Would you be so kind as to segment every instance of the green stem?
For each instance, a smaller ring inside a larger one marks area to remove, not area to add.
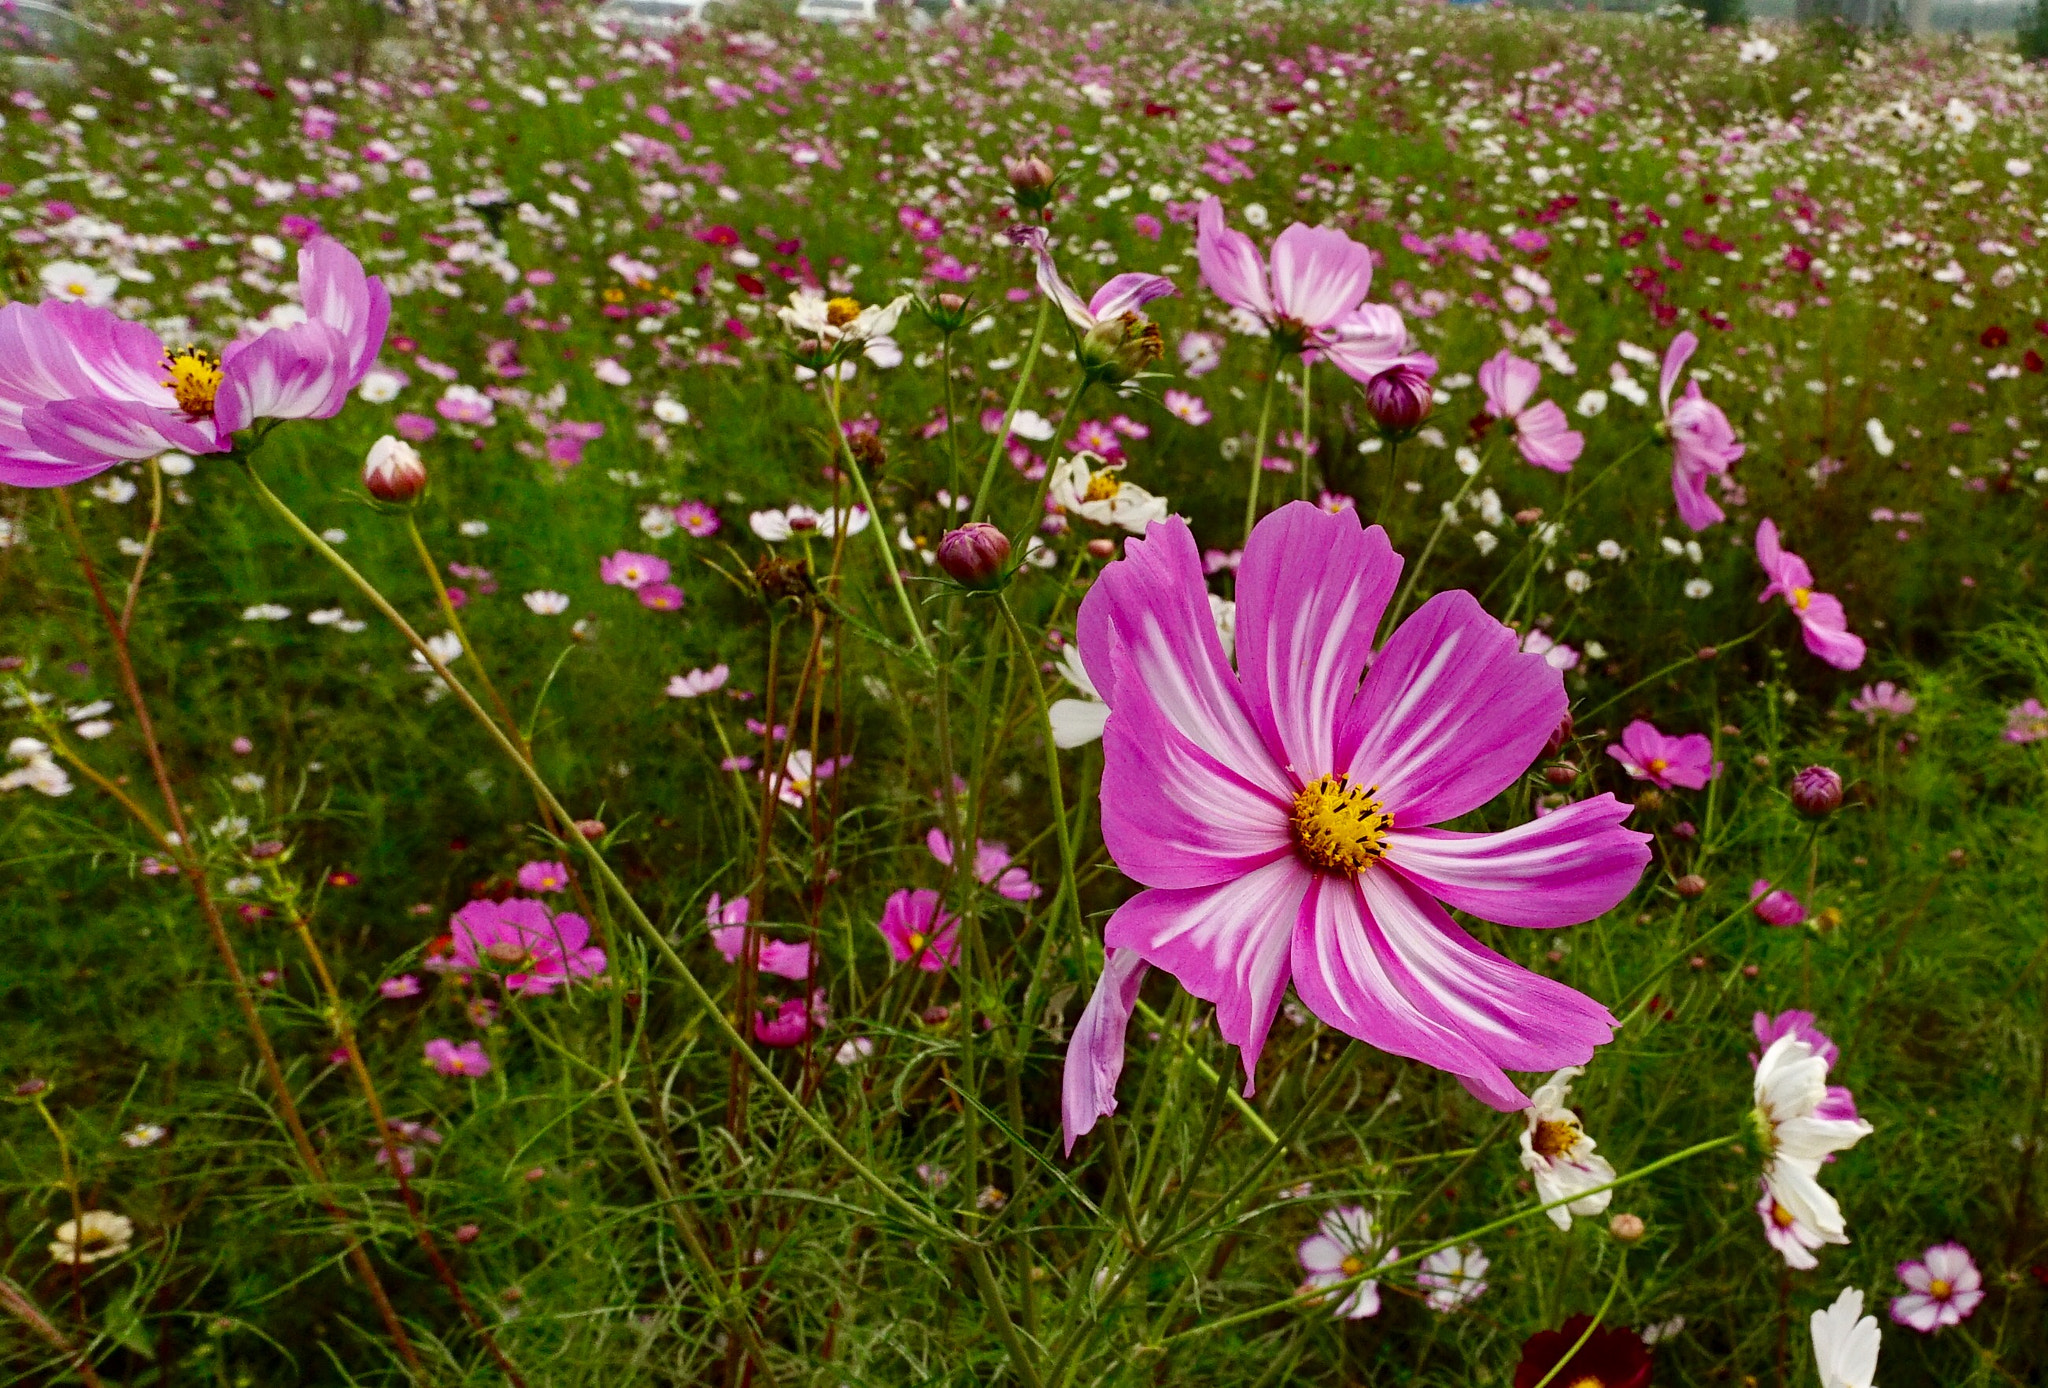
[[[840,382],[835,374],[831,391],[825,394],[834,434],[836,451],[853,477],[860,500],[867,510],[870,518],[869,530],[875,535],[885,573],[904,613],[918,651],[930,668],[936,666],[936,659],[924,631],[922,622],[904,587],[897,558],[889,539],[887,526],[875,503],[862,469],[845,437],[839,404]],[[836,525],[845,526],[849,518],[841,516]]]
[[[1013,552],[1021,557],[1025,552],[1025,548],[1043,520],[1046,498],[1054,468],[1049,458],[1044,473],[1039,481],[1019,532],[1012,539]],[[1057,454],[1060,444],[1082,397],[1092,381],[1084,375],[1069,394],[1051,441],[1050,453]]]
[[[1621,1261],[1606,1297],[1597,1311],[1582,1333],[1569,1349],[1532,1388],[1547,1388],[1563,1371],[1573,1358],[1588,1342],[1602,1322],[1612,1305],[1621,1286],[1626,1266],[1626,1253],[1624,1249]]]
[[[997,601],[1017,648],[1018,658],[1026,672],[1036,701],[1045,738],[1046,773],[1053,811],[1055,835],[1061,858],[1061,894],[1071,903],[1077,927],[1086,923],[1080,906],[1074,847],[1069,834],[1060,764],[1042,679],[1031,657],[1033,648],[1006,597],[998,593]],[[1048,917],[1047,929],[1056,923]]]
[[[970,1251],[969,1263],[982,1296],[995,1318],[998,1332],[1019,1375],[1029,1388],[1043,1388],[1035,1361],[1020,1336],[1009,1314],[998,1284],[982,1249],[977,1246]]]
[[[1422,552],[1408,575],[1400,594],[1382,625],[1383,630],[1392,631],[1397,627],[1420,578],[1450,519],[1450,514],[1461,503],[1483,473],[1483,468],[1477,468],[1468,476],[1449,504],[1449,510],[1440,513],[1438,520]]]
[[[1304,358],[1301,366],[1302,408],[1299,447],[1301,455],[1301,474],[1299,488],[1299,499],[1308,501],[1310,490],[1310,474],[1312,458],[1312,364]]]
[[[1642,688],[1699,661],[1699,655],[1694,653],[1670,664],[1635,683],[1589,710],[1574,715],[1576,722],[1585,723]],[[1768,629],[1772,622],[1768,621],[1732,641],[1714,648],[1716,657],[1745,643]]]
[[[1250,466],[1244,528],[1247,545],[1258,516],[1258,504],[1264,451],[1268,434],[1273,397],[1280,373],[1281,352],[1276,347],[1271,361],[1263,393]]]
[[[1013,421],[1020,408],[1035,370],[1052,308],[1050,299],[1041,296],[1037,318],[1018,377],[1000,426],[996,432],[972,506],[968,514],[969,520],[988,516],[988,501],[997,467],[1005,450]]]

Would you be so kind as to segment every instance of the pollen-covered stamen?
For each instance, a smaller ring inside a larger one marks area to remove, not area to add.
[[[1090,502],[1114,500],[1118,496],[1122,485],[1113,472],[1106,469],[1092,475],[1082,500]]]
[[[1793,587],[1788,594],[1792,606],[1797,610],[1804,611],[1809,607],[1812,599],[1812,590],[1804,587]]]
[[[194,418],[211,416],[222,380],[222,371],[219,358],[212,353],[194,346],[187,346],[175,352],[165,349],[165,365],[170,377],[161,383],[172,391],[178,407]]]
[[[1353,786],[1342,773],[1320,778],[1302,789],[1296,798],[1291,818],[1292,836],[1300,854],[1313,865],[1334,872],[1357,873],[1377,861],[1385,854],[1385,835],[1394,820],[1392,814],[1383,810],[1375,797],[1377,787]]]
[[[1532,1150],[1548,1159],[1555,1159],[1569,1153],[1583,1135],[1576,1118],[1568,1115],[1564,1119],[1539,1121],[1531,1141]]]
[[[843,328],[857,320],[862,310],[859,302],[851,297],[835,297],[826,303],[826,318],[829,325],[835,328]]]

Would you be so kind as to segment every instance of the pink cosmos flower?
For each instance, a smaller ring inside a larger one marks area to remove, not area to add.
[[[1326,1213],[1319,1222],[1317,1232],[1304,1239],[1297,1248],[1297,1260],[1305,1273],[1302,1290],[1344,1283],[1378,1263],[1382,1264],[1399,1259],[1398,1248],[1379,1251],[1371,1212],[1359,1206],[1340,1206]],[[1361,1319],[1379,1314],[1380,1298],[1376,1279],[1357,1283],[1333,1310],[1338,1319]]]
[[[714,945],[729,963],[738,963],[745,948],[745,927],[750,915],[750,900],[743,896],[724,903],[715,891],[707,903],[706,915]],[[758,947],[759,971],[795,980],[807,979],[810,975],[810,947],[808,943],[789,943],[763,936]]]
[[[1702,396],[1697,380],[1689,382],[1685,393],[1674,406],[1671,396],[1681,370],[1699,345],[1696,335],[1687,330],[1675,336],[1662,363],[1659,397],[1664,414],[1663,426],[1674,447],[1672,486],[1678,516],[1689,528],[1699,532],[1724,519],[1724,511],[1705,493],[1708,473],[1724,476],[1745,451],[1723,411]]]
[[[829,1022],[829,1009],[823,989],[814,990],[808,1006],[800,997],[781,1001],[776,1015],[772,1019],[758,1010],[755,1014],[754,1033],[761,1044],[777,1048],[787,1048],[801,1044],[810,1037],[814,1030],[822,1031]]]
[[[1758,560],[1770,581],[1758,598],[1761,603],[1781,593],[1799,621],[1808,650],[1835,668],[1852,671],[1862,664],[1866,650],[1864,641],[1846,629],[1846,615],[1838,597],[1813,590],[1813,575],[1801,557],[1781,548],[1778,529],[1773,520],[1766,518],[1758,526],[1755,543]]]
[[[382,980],[379,985],[380,996],[387,1000],[397,1000],[419,995],[422,990],[421,981],[415,974],[403,974],[388,979]]]
[[[1768,880],[1758,879],[1753,882],[1750,896],[1753,912],[1768,924],[1782,928],[1800,925],[1806,918],[1806,908],[1797,898],[1787,891],[1775,888]]]
[[[1540,367],[1503,349],[1480,367],[1477,376],[1485,397],[1486,414],[1514,425],[1516,445],[1528,463],[1556,472],[1567,472],[1584,450],[1584,435],[1569,428],[1564,410],[1553,400],[1532,405],[1528,403],[1541,379]]]
[[[569,980],[599,976],[607,968],[604,950],[588,945],[589,926],[581,916],[568,912],[551,917],[540,901],[516,898],[501,903],[483,899],[470,901],[451,920],[452,948],[447,967],[474,970],[491,968],[503,973],[506,988],[511,992],[545,995]]]
[[[664,582],[669,578],[671,570],[668,562],[656,556],[637,553],[621,549],[600,561],[600,576],[603,583],[636,590],[647,584]]]
[[[1042,895],[1043,889],[1031,881],[1025,868],[1011,866],[1012,859],[1006,845],[977,840],[974,871],[977,880],[986,885],[993,885],[1000,896],[1013,901],[1028,901]],[[939,862],[950,867],[954,858],[953,844],[941,829],[933,828],[927,835],[927,848]]]
[[[884,937],[894,959],[899,963],[915,961],[922,971],[940,972],[953,962],[957,951],[957,918],[941,909],[938,893],[928,889],[903,889],[892,894],[887,900],[877,928]]]
[[[479,1042],[472,1040],[456,1043],[444,1038],[435,1038],[426,1042],[424,1048],[425,1059],[443,1076],[479,1077],[490,1072],[493,1065]]]
[[[0,484],[30,487],[61,486],[84,480],[122,461],[149,458],[170,450],[204,454],[227,451],[234,435],[260,418],[299,419],[333,417],[375,361],[389,319],[389,295],[351,253],[331,238],[318,237],[299,250],[301,320],[229,344],[219,357],[197,347],[168,348],[147,326],[123,321],[108,309],[61,301],[0,307]]]
[[[1398,311],[1386,305],[1364,303],[1372,279],[1372,251],[1340,231],[1294,223],[1276,237],[1268,260],[1250,237],[1227,226],[1221,200],[1211,196],[1197,212],[1197,255],[1204,283],[1227,304],[1260,320],[1281,350],[1326,358],[1361,383],[1401,362],[1408,354],[1407,332]]]
[[[1712,743],[1703,733],[1672,737],[1664,735],[1646,720],[1635,720],[1625,727],[1620,744],[1608,746],[1608,754],[1619,760],[1630,778],[1650,780],[1664,790],[1679,787],[1698,790],[1717,777],[1723,764],[1712,759]]]
[[[1863,713],[1868,724],[1875,725],[1880,715],[1896,719],[1910,716],[1917,707],[1917,700],[1908,692],[1898,688],[1890,681],[1879,681],[1874,686],[1866,683],[1858,696],[1849,701],[1852,711]]]
[[[1178,292],[1171,280],[1159,275],[1127,271],[1111,278],[1086,302],[1063,280],[1053,259],[1044,227],[1016,226],[1009,233],[1012,243],[1032,250],[1036,261],[1036,279],[1040,292],[1060,309],[1078,339],[1083,368],[1101,372],[1111,380],[1125,379],[1164,354],[1159,329],[1138,311],[1151,301]]]
[[[1909,1290],[1891,1301],[1890,1312],[1893,1321],[1930,1335],[1942,1327],[1956,1325],[1971,1315],[1985,1297],[1981,1274],[1967,1248],[1959,1243],[1949,1242],[1928,1247],[1918,1261],[1900,1262],[1896,1271]]]
[[[2048,738],[2048,710],[2038,698],[2030,697],[2007,711],[2007,725],[2002,734],[2003,740],[2015,744],[2026,744]]]
[[[643,606],[656,611],[671,611],[679,609],[683,604],[685,595],[682,589],[673,583],[657,581],[640,584],[635,591],[638,599]]]
[[[1197,427],[1207,424],[1213,416],[1201,397],[1175,389],[1167,389],[1162,397],[1166,410],[1184,423]]]
[[[721,522],[715,509],[707,503],[695,500],[682,502],[673,509],[677,524],[692,538],[707,538],[717,533],[721,527]]]
[[[1632,891],[1648,858],[1647,836],[1619,826],[1631,808],[1604,794],[1501,833],[1457,833],[1428,827],[1472,813],[1508,787],[1541,751],[1567,708],[1561,677],[1464,592],[1442,592],[1425,603],[1374,653],[1373,636],[1403,566],[1381,529],[1295,501],[1258,522],[1238,570],[1235,672],[1217,636],[1197,550],[1185,520],[1157,522],[1099,577],[1079,611],[1079,647],[1087,673],[1109,708],[1101,800],[1105,842],[1120,869],[1145,887],[1106,926],[1107,967],[1067,1054],[1064,1119],[1069,1144],[1115,1107],[1112,1087],[1140,963],[1164,969],[1215,1008],[1221,1035],[1240,1049],[1250,1093],[1257,1059],[1290,978],[1304,1006],[1327,1024],[1392,1053],[1448,1070],[1486,1103],[1512,1110],[1530,1102],[1503,1070],[1548,1070],[1585,1061],[1615,1025],[1599,1003],[1516,965],[1470,938],[1439,902],[1503,924],[1545,928],[1588,921]]]
[[[570,873],[566,865],[558,862],[542,861],[533,861],[522,865],[518,871],[517,878],[520,889],[529,893],[557,893],[565,890],[570,879]]]

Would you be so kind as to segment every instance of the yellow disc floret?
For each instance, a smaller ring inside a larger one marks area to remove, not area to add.
[[[1122,485],[1113,472],[1106,469],[1092,475],[1083,497],[1085,502],[1112,501],[1118,496]]]
[[[842,328],[858,319],[862,309],[858,301],[849,297],[835,297],[827,302],[826,309],[827,322],[834,328]]]
[[[1352,786],[1344,774],[1334,774],[1310,783],[1297,795],[1291,818],[1292,835],[1299,852],[1312,864],[1333,872],[1358,873],[1385,855],[1385,833],[1392,825],[1393,815],[1383,810],[1375,797],[1376,787]]]
[[[211,416],[222,379],[222,372],[219,358],[206,350],[189,346],[174,353],[166,349],[165,362],[170,378],[161,383],[173,391],[178,408],[195,417]]]

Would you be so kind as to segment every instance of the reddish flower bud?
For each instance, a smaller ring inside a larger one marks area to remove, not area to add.
[[[427,474],[420,456],[410,444],[387,434],[373,444],[367,455],[363,473],[364,487],[378,500],[395,503],[406,503],[414,499],[426,485]]]
[[[1621,1213],[1613,1216],[1609,1223],[1609,1229],[1612,1236],[1619,1241],[1626,1243],[1634,1243],[1642,1239],[1646,1232],[1645,1222],[1640,1216],[1630,1213]]]
[[[1034,154],[1014,159],[1005,159],[1005,171],[1019,209],[1028,212],[1040,211],[1051,202],[1058,174],[1046,160]]]
[[[1574,723],[1571,715],[1568,711],[1546,741],[1546,751],[1547,755],[1556,756],[1574,737]]]
[[[1790,799],[1799,811],[1812,817],[1824,817],[1840,807],[1843,799],[1843,783],[1839,774],[1830,768],[1813,764],[1795,774],[1790,784]]]
[[[999,528],[983,522],[973,522],[946,533],[937,546],[937,561],[940,568],[956,581],[971,589],[989,590],[999,586],[1012,549],[1009,540]]]
[[[1688,873],[1678,879],[1675,887],[1680,896],[1689,900],[1696,899],[1705,893],[1709,884],[1703,877],[1695,873]]]
[[[1405,436],[1419,426],[1433,406],[1433,388],[1426,374],[1414,365],[1403,363],[1378,374],[1366,384],[1364,391],[1368,408],[1381,432],[1393,436]]]

